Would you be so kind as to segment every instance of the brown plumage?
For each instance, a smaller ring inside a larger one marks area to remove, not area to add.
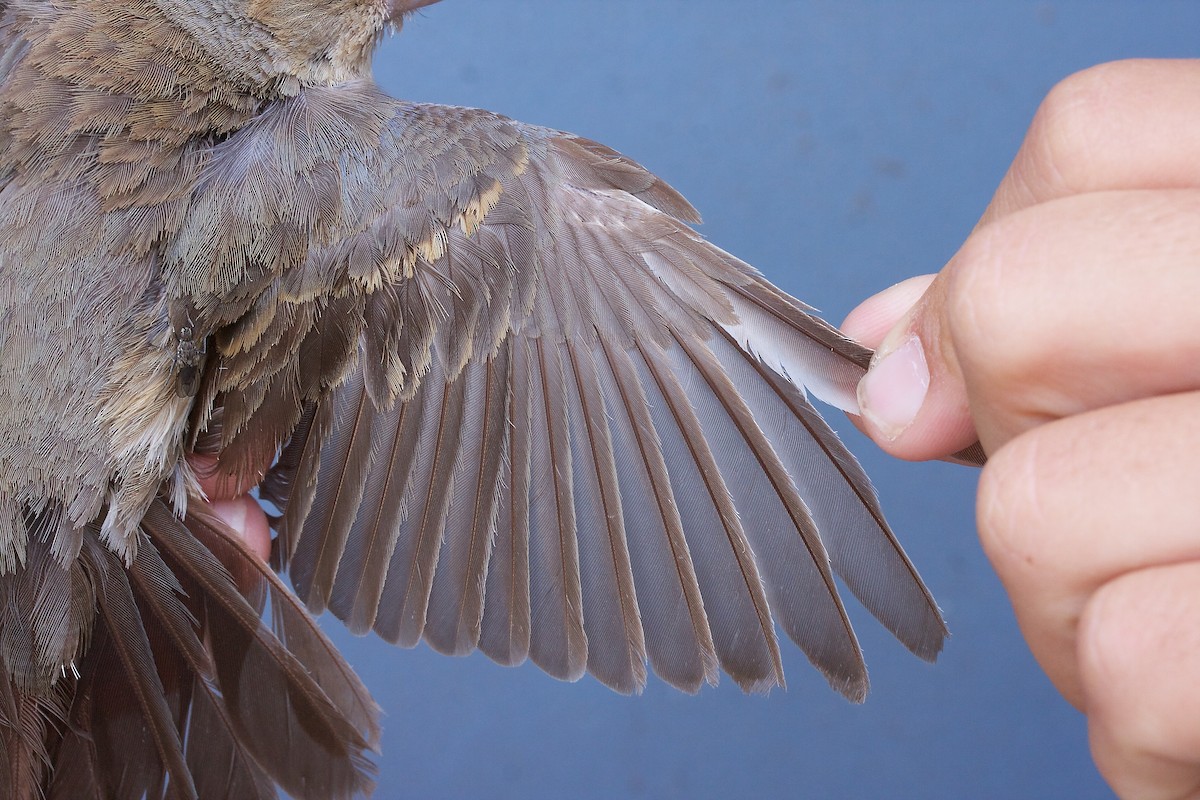
[[[641,690],[649,671],[692,693],[724,671],[748,691],[783,684],[777,623],[840,693],[861,701],[868,677],[833,575],[916,655],[934,659],[946,634],[938,609],[886,524],[865,474],[809,403],[808,394],[848,411],[870,354],[692,230],[699,215],[671,188],[628,158],[589,140],[471,109],[405,103],[385,96],[369,77],[369,58],[381,33],[428,0],[0,0],[0,742],[0,794],[7,797],[267,797],[340,798],[370,791],[368,751],[377,741],[376,707],[306,612],[329,608],[355,631],[458,655],[478,648],[503,664],[532,661],[563,680],[590,674],[622,693]],[[197,501],[199,487],[184,456],[199,443],[219,453],[223,470],[246,474],[279,453],[261,491],[279,507],[272,567],[289,573],[300,601]]]

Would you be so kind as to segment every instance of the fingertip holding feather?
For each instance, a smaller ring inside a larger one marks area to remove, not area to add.
[[[269,559],[271,550],[271,532],[266,515],[257,501],[247,495],[227,500],[214,500],[209,503],[210,510],[233,532],[241,538],[250,553],[265,563]]]

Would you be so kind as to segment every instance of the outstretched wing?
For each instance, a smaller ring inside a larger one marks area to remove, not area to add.
[[[277,557],[312,610],[330,609],[353,629],[410,647],[422,639],[447,654],[481,650],[506,665],[530,659],[558,678],[575,679],[587,671],[621,692],[637,691],[646,682],[646,664],[671,684],[692,692],[723,669],[747,690],[784,682],[775,627],[780,625],[838,690],[856,701],[867,693],[866,671],[833,574],[914,653],[932,660],[946,635],[939,611],[885,522],[866,475],[809,403],[807,394],[847,410],[869,354],[688,226],[698,216],[681,196],[635,163],[594,142],[468,109],[374,101],[367,86],[356,102],[309,93],[238,135],[212,169],[227,171],[213,185],[238,186],[234,169],[253,173],[258,189],[298,184],[306,206],[263,221],[240,198],[218,196],[174,257],[186,264],[186,244],[220,249],[222,225],[259,224],[266,258],[245,258],[220,281],[253,289],[232,303],[227,288],[221,310],[196,306],[201,317],[236,321],[220,337],[220,370],[210,370],[206,396],[223,402],[227,459],[253,460],[287,438],[266,490],[286,510],[278,525]],[[254,263],[283,265],[259,276]]]

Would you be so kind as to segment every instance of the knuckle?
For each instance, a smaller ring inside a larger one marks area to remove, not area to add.
[[[1121,61],[1098,65],[1069,76],[1053,87],[1041,104],[1033,120],[1020,164],[1021,176],[1025,182],[1051,188],[1051,194],[1062,195],[1085,191],[1096,173],[1097,162],[1110,160],[1105,154],[1124,137],[1114,136],[1114,126],[1121,125],[1127,116],[1122,107],[1128,97],[1141,97],[1137,91],[1130,95],[1128,83],[1140,81],[1136,62]]]
[[[1126,643],[1131,620],[1124,602],[1124,588],[1120,581],[1111,581],[1098,588],[1088,603],[1080,619],[1079,639],[1080,643],[1078,651],[1081,674],[1090,689],[1098,689],[1124,683],[1130,671],[1127,655],[1128,649]]]
[[[1041,532],[1038,492],[1040,469],[1036,436],[1026,436],[1014,440],[989,457],[989,461],[981,474],[977,497],[977,526],[983,548],[1003,581],[1010,583],[1019,573],[1042,567],[1044,542]]]
[[[1138,723],[1144,718],[1137,707],[1147,698],[1138,689],[1154,676],[1146,674],[1148,665],[1143,657],[1147,640],[1162,636],[1156,619],[1147,616],[1138,600],[1137,581],[1117,578],[1099,587],[1086,605],[1079,622],[1077,651],[1078,667],[1087,698],[1088,712],[1110,720],[1120,720],[1124,734],[1128,739],[1143,740],[1153,733]]]
[[[956,338],[970,344],[984,344],[992,338],[993,328],[1002,322],[995,318],[996,312],[994,298],[996,293],[997,247],[1000,243],[994,233],[996,226],[1005,224],[1006,219],[979,229],[969,237],[954,257],[946,289],[947,315]]]
[[[1061,589],[1079,589],[1088,581],[1090,559],[1080,552],[1086,520],[1072,500],[1081,475],[1090,466],[1080,462],[1077,436],[1060,426],[1040,426],[1014,437],[993,453],[981,474],[977,497],[977,526],[983,548],[1005,584],[1026,586],[1055,584]]]
[[[1103,721],[1127,747],[1174,758],[1192,755],[1200,742],[1200,727],[1195,722],[1198,703],[1186,690],[1193,682],[1200,645],[1194,622],[1198,601],[1194,585],[1198,573],[1195,564],[1179,564],[1126,572],[1098,587],[1085,607],[1079,623],[1077,653],[1080,674],[1087,698],[1087,714]]]
[[[1019,255],[1029,251],[1038,232],[1021,214],[994,221],[974,232],[954,258],[946,290],[946,323],[957,350],[968,363],[963,366],[974,371],[974,376],[990,385],[1022,386],[1020,379],[1038,365],[1028,363],[1038,355],[1028,350],[1037,344],[1036,339],[1025,335],[1021,317],[1026,313],[1023,271],[1029,267],[1029,260]]]

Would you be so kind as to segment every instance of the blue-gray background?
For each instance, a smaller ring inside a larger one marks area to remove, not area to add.
[[[642,162],[681,190],[705,215],[704,233],[837,322],[862,298],[906,276],[938,270],[966,236],[1007,166],[1040,99],[1057,80],[1089,65],[1126,56],[1197,56],[1200,2],[1121,2],[849,2],[845,0],[446,0],[411,20],[401,36],[385,42],[376,65],[379,79],[394,95],[481,107],[604,141]],[[561,684],[530,666],[504,670],[480,656],[450,660],[422,647],[406,652],[328,626],[386,711],[378,797],[583,798],[1073,798],[1110,796],[1088,757],[1085,720],[1057,696],[1027,652],[974,534],[972,471],[940,464],[908,466],[883,457],[844,420],[835,421],[873,475],[893,524],[945,610],[953,635],[940,662],[932,667],[911,657],[857,607],[851,608],[871,669],[873,691],[864,707],[851,706],[830,691],[790,642],[783,651],[790,687],[766,697],[742,695],[730,681],[689,698],[653,679],[642,697],[621,698],[587,678],[574,685]]]

